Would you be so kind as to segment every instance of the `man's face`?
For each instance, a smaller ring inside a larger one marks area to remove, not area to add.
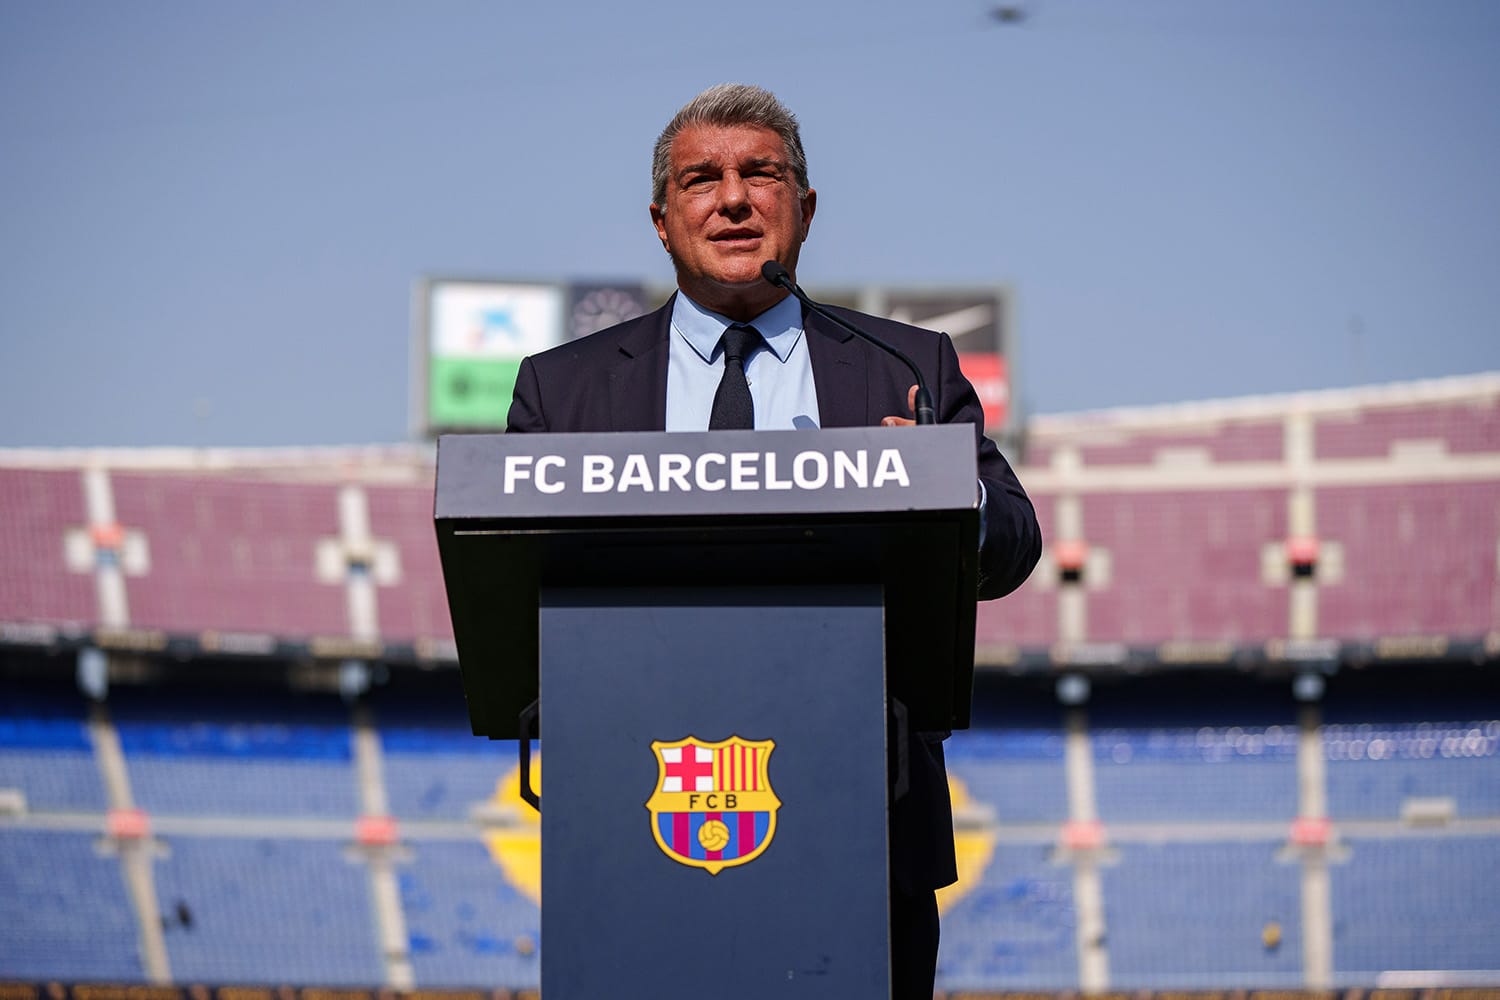
[[[701,305],[737,320],[748,320],[784,297],[786,293],[764,281],[759,270],[766,261],[777,260],[794,275],[801,244],[806,239],[815,207],[815,191],[799,198],[782,139],[771,130],[753,126],[705,126],[683,128],[673,143],[664,204],[652,204],[651,213],[658,235],[675,264],[680,289]]]

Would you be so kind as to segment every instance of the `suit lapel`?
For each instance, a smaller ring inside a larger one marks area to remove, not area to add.
[[[866,353],[854,335],[804,308],[804,328],[817,393],[820,425],[825,428],[869,425],[869,374]]]
[[[611,429],[618,431],[638,431],[661,430],[665,427],[668,347],[673,298],[627,333],[618,344],[619,356],[609,372],[609,388]]]
[[[662,430],[665,426],[667,374],[671,315],[675,296],[622,337],[618,345],[618,358],[608,373],[611,429],[618,431]],[[821,427],[850,427],[871,425],[868,353],[854,335],[815,314],[804,310],[803,323],[818,400],[819,422]]]

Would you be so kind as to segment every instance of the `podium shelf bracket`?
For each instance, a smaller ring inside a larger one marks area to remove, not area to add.
[[[533,701],[519,713],[518,733],[519,779],[519,793],[522,799],[529,804],[540,814],[541,810],[541,799],[539,794],[531,785],[531,740],[536,732],[539,715],[539,699]]]

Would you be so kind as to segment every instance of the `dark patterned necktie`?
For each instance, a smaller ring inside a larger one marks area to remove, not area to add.
[[[724,371],[713,401],[708,430],[754,429],[754,414],[753,403],[744,367],[746,358],[763,340],[761,334],[752,326],[737,324],[727,328],[722,336],[724,359]]]

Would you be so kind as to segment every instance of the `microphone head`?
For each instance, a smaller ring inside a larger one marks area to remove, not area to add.
[[[764,279],[774,285],[790,289],[792,285],[791,277],[785,267],[777,261],[773,259],[765,262],[760,270]]]

